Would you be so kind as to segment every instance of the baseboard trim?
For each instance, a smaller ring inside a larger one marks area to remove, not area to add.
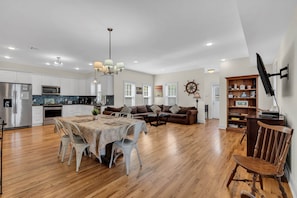
[[[292,175],[292,174],[289,169],[286,163],[285,168],[285,175],[288,181],[289,186],[292,194],[294,196],[292,197],[297,197],[297,189],[295,189],[295,187],[297,184]]]

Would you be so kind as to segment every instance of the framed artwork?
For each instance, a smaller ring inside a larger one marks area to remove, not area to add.
[[[241,101],[235,101],[235,106],[238,107],[248,107],[248,101],[244,100],[239,100]]]
[[[143,93],[142,88],[143,87],[136,87],[136,94],[142,94]]]
[[[156,85],[154,88],[154,96],[157,97],[163,97],[163,86],[161,85]]]

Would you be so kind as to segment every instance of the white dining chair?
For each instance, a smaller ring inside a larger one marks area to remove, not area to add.
[[[54,119],[55,123],[55,127],[54,130],[60,137],[60,142],[58,152],[58,157],[61,156],[61,162],[64,162],[64,159],[68,148],[70,143],[70,139],[68,134],[67,133],[63,124],[58,118],[56,118]]]
[[[76,173],[77,171],[78,173],[81,162],[83,153],[87,154],[86,153],[86,149],[88,152],[90,157],[90,152],[87,150],[89,147],[90,146],[83,137],[81,133],[79,127],[78,129],[77,125],[72,122],[65,122],[64,126],[65,125],[67,132],[69,135],[71,145],[71,149],[70,156],[68,162],[68,164],[69,166],[72,159],[73,153],[74,148],[76,152]],[[75,138],[75,136],[79,136],[81,138]]]
[[[118,156],[118,155],[114,157],[115,151],[121,150],[123,153],[125,161],[126,169],[126,174],[129,175],[130,163],[130,159],[132,150],[135,148],[136,150],[140,166],[141,167],[142,167],[142,163],[139,152],[138,148],[137,143],[139,136],[139,135],[142,130],[142,122],[136,122],[136,123],[129,125],[125,132],[124,136],[123,136],[122,140],[116,141],[113,143],[112,148],[111,158],[110,161],[109,168],[111,168],[113,162],[114,164],[116,160]],[[133,132],[133,139],[128,139],[127,137],[128,135],[132,135]]]
[[[114,112],[109,115],[116,117],[121,117],[123,115],[119,112]]]
[[[121,113],[121,117],[129,118],[133,118],[133,115],[130,113]]]

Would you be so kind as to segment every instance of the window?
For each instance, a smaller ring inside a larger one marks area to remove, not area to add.
[[[128,106],[135,106],[135,88],[136,90],[135,84],[129,82],[125,82],[124,85],[124,104]]]
[[[102,95],[101,84],[98,83],[97,86],[97,92],[96,96],[97,98],[96,99],[97,103],[102,102],[104,102],[105,105],[105,101],[102,101]]]
[[[102,102],[104,105],[105,103],[106,102],[102,100],[105,98],[102,98],[102,93],[101,84],[99,83],[92,83],[91,86],[91,94],[96,96],[96,101],[97,103]]]
[[[165,86],[165,104],[168,105],[172,105],[177,104],[177,83],[167,83]]]
[[[145,105],[151,105],[152,103],[152,86],[150,85],[143,85],[143,100]]]

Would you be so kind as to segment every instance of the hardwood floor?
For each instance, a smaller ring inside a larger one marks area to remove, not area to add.
[[[147,135],[141,134],[138,144],[143,164],[142,168],[139,167],[136,152],[133,151],[129,177],[125,173],[125,165],[122,158],[118,159],[116,166],[110,169],[99,163],[93,158],[83,157],[79,173],[75,172],[75,157],[69,167],[67,163],[69,151],[64,162],[62,164],[57,156],[59,141],[58,135],[53,132],[53,125],[5,131],[3,150],[3,193],[0,197],[4,198],[11,197],[115,197],[199,197],[207,198],[220,197],[240,197],[241,190],[251,191],[247,183],[233,181],[227,189],[226,182],[235,164],[232,159],[232,153],[238,153],[245,154],[246,140],[240,146],[239,142],[242,134],[218,129],[218,120],[208,120],[206,124],[183,125],[170,123],[157,127],[147,126],[149,131]],[[266,197],[281,197],[277,182],[272,179],[264,179],[264,190],[259,192]],[[252,177],[242,169],[238,169],[237,178]],[[289,197],[293,197],[287,183],[283,184]],[[258,183],[257,188],[261,189]]]

